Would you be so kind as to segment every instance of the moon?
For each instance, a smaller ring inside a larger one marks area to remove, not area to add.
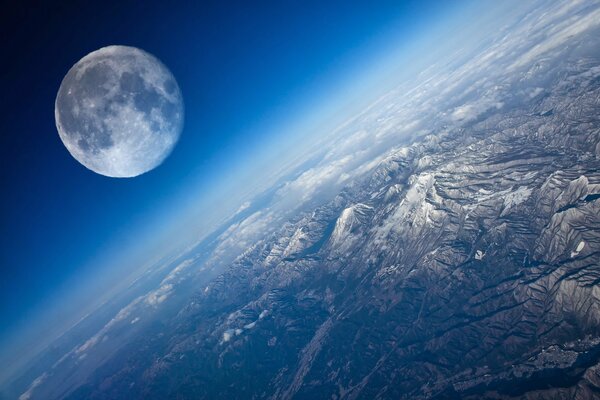
[[[70,69],[62,81],[55,102],[55,119],[60,138],[72,156],[88,169],[105,176],[122,178],[138,176],[159,166],[172,151],[179,138],[183,125],[184,107],[180,89],[172,73],[153,55],[134,47],[116,45],[101,48],[85,56]]]

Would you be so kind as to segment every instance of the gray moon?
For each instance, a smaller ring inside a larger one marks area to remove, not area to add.
[[[171,152],[178,140],[183,126],[184,107],[180,89],[171,72],[154,56],[137,48],[125,46],[108,46],[92,52],[81,59],[68,71],[61,84],[55,102],[55,119],[60,138],[72,156],[91,171],[110,177],[134,177],[153,169],[162,163]]]

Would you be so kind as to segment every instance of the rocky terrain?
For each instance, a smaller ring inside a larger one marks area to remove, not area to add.
[[[531,37],[544,37],[507,58],[501,49],[518,47],[513,37],[503,37],[479,50],[465,66],[424,73],[418,86],[397,88],[336,135],[322,162],[278,185],[265,202],[240,217],[168,270],[154,289],[122,308],[103,328],[72,349],[23,394],[22,398],[256,399],[600,399],[600,44],[595,23],[573,34],[573,21],[558,29],[566,11],[596,19],[599,7],[591,2],[587,5],[558,4],[554,10],[555,46],[536,54],[548,37],[532,28],[546,29],[548,15],[531,12],[518,21]],[[299,184],[312,179],[319,170],[320,193]]]
[[[600,164],[596,150],[599,130],[569,129],[569,117],[582,109],[595,110],[587,115],[600,115],[599,85],[580,98],[576,105],[548,96],[530,109],[483,120],[467,128],[426,139],[389,156],[367,179],[343,191],[332,201],[250,248],[229,271],[207,286],[178,316],[181,323],[171,339],[168,355],[156,359],[146,371],[149,382],[162,382],[179,370],[207,371],[205,376],[187,376],[170,389],[189,384],[208,398],[234,398],[425,398],[484,397],[565,398],[591,398],[600,391],[600,291]],[[144,387],[144,396],[164,396],[174,392],[160,393],[162,385]]]

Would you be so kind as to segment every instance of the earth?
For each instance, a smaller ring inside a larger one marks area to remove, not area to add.
[[[6,390],[7,398],[34,399],[450,399],[587,399],[600,397],[600,5],[596,1],[531,2],[515,20],[478,45],[448,57],[388,93],[337,131],[323,137],[306,158],[192,249],[154,264],[141,279],[79,323],[44,351]]]

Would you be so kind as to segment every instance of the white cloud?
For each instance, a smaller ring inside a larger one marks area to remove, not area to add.
[[[19,400],[28,400],[32,397],[33,391],[47,379],[48,375],[47,373],[43,373],[43,374],[37,377],[32,383],[26,392],[25,392],[19,396]]]
[[[481,115],[492,109],[498,109],[502,108],[503,104],[502,102],[485,100],[482,101],[466,104],[462,106],[455,108],[451,118],[455,121],[466,122],[470,122],[477,119]]]
[[[222,336],[222,342],[226,342],[230,341],[234,334],[234,331],[232,330],[228,330],[224,332]]]
[[[552,15],[553,18],[547,18],[550,20],[544,22],[543,29],[545,33],[550,32],[546,39],[536,44],[528,51],[517,59],[510,67],[511,70],[530,64],[540,58],[542,55],[563,45],[574,37],[594,27],[600,25],[600,9],[597,9],[584,16],[575,16],[565,19],[558,19],[563,16],[560,12]],[[578,2],[574,1],[566,4],[563,11],[568,12],[571,6],[575,6]]]
[[[165,283],[157,289],[148,293],[145,299],[146,303],[153,306],[159,305],[167,299],[171,293],[173,289],[173,284]]]
[[[251,202],[250,201],[246,201],[241,205],[235,213],[235,215],[239,214],[247,209],[251,206]]]
[[[186,269],[192,265],[195,260],[192,258],[186,260],[182,262],[169,273],[161,282],[161,286],[170,283],[177,283],[181,281],[181,273]]]

